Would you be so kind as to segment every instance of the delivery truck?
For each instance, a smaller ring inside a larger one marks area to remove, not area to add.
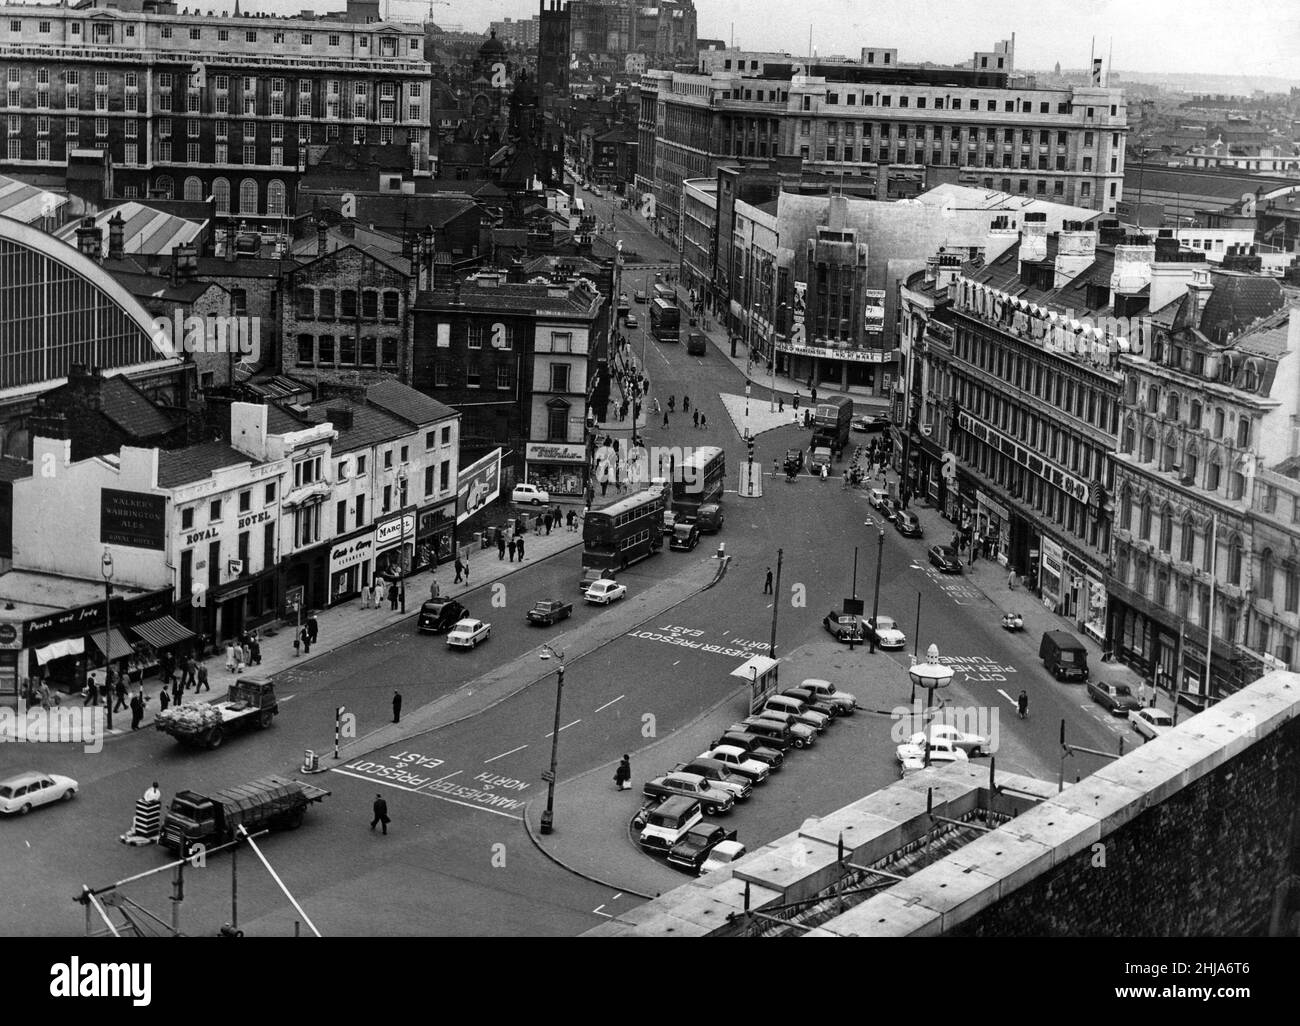
[[[278,703],[273,685],[269,678],[249,676],[230,686],[223,701],[208,703],[195,702],[187,705],[177,705],[159,713],[155,720],[156,729],[171,735],[184,744],[212,749],[218,746],[233,733],[254,725],[261,729],[270,727],[278,710]]]
[[[175,795],[162,823],[160,845],[187,857],[197,844],[210,849],[235,839],[237,828],[241,826],[250,834],[266,829],[294,829],[300,825],[309,805],[321,801],[332,793],[313,785],[277,776],[269,776],[252,782],[206,794],[190,790],[181,791]]]

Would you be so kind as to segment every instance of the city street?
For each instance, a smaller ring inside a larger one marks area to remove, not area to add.
[[[698,728],[709,735],[746,714],[744,690],[728,673],[752,654],[767,651],[773,600],[762,593],[763,575],[783,548],[777,640],[784,687],[822,675],[857,694],[867,709],[832,726],[815,750],[793,754],[791,771],[775,776],[731,819],[751,848],[896,779],[895,737],[908,733],[888,713],[911,696],[907,671],[919,592],[921,599],[920,653],[933,642],[957,672],[947,703],[996,713],[999,766],[1050,778],[1060,771],[1058,729],[1065,718],[1071,742],[1110,751],[1129,730],[1088,702],[1081,686],[1056,683],[1038,666],[1035,635],[1007,635],[999,626],[1000,611],[963,577],[940,577],[925,560],[929,539],[905,539],[886,526],[880,580],[880,613],[893,616],[910,638],[905,651],[870,655],[863,646],[851,652],[823,630],[820,620],[853,592],[853,546],[859,547],[856,595],[872,606],[877,536],[866,492],[803,476],[793,483],[768,475],[762,499],[727,498],[725,530],[690,553],[664,552],[622,575],[633,591],[667,578],[724,544],[732,562],[721,583],[568,666],[560,744],[557,827],[582,810],[565,807],[563,781],[632,753],[635,785],[700,751],[693,734],[678,752],[671,736],[722,702]],[[535,849],[522,828],[523,806],[544,797],[554,703],[553,677],[468,719],[371,753],[315,780],[334,791],[297,832],[266,838],[264,850],[325,933],[573,934],[633,898],[563,871]],[[125,848],[115,838],[128,828],[135,798],[156,778],[165,790],[227,786],[271,772],[295,774],[304,748],[329,751],[336,705],[355,713],[361,735],[390,719],[392,690],[401,690],[407,712],[558,636],[577,637],[603,611],[578,603],[562,630],[531,629],[522,613],[540,597],[578,597],[579,552],[572,550],[461,597],[472,613],[495,624],[491,640],[476,651],[449,653],[441,638],[417,635],[410,619],[276,678],[283,707],[273,730],[241,736],[214,752],[191,751],[152,730],[113,739],[97,757],[53,745],[38,752],[45,769],[78,777],[83,787],[75,805],[0,824],[6,856],[0,883],[15,898],[3,913],[9,933],[71,933],[82,928],[82,910],[71,901],[83,883],[100,885],[162,863],[162,852]],[[643,343],[652,396],[678,398],[668,429],[654,419],[645,432],[649,445],[719,444],[727,451],[729,492],[746,452],[717,395],[744,391],[738,371],[715,353],[689,358],[683,346]],[[295,915],[259,865],[243,855],[239,884],[240,925],[251,933],[289,934]],[[229,919],[228,856],[217,855],[217,874],[190,871],[181,928],[205,934]],[[806,431],[788,425],[759,435],[754,458],[766,467],[788,448],[806,445]],[[170,913],[165,880],[133,884],[132,895],[165,919]],[[367,830],[374,792],[385,793],[394,821],[389,838]],[[644,858],[620,836],[612,839],[628,851],[620,881],[635,886]],[[9,772],[30,763],[33,752],[16,748],[0,750],[0,767]],[[684,392],[710,422],[702,431],[680,412]],[[1030,720],[1017,721],[1014,703],[1021,686],[1030,693]],[[1069,762],[1068,775],[1091,772],[1097,761],[1080,755]],[[651,763],[638,764],[637,750],[666,737]],[[643,328],[631,332],[634,353],[642,352]]]

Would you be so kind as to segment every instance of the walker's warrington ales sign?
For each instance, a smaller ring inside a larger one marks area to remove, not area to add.
[[[103,488],[101,492],[101,543],[163,551],[165,547],[165,519],[166,501],[165,496]]]

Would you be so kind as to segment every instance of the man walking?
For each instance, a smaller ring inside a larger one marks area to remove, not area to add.
[[[389,591],[390,611],[396,611],[398,607],[399,594],[397,584],[392,582],[389,587]]]
[[[197,677],[198,663],[192,653],[187,660],[185,666],[185,672],[182,684],[185,689],[196,685]]]
[[[179,707],[183,702],[183,689],[179,681],[173,678],[171,682],[172,704]]]
[[[1027,693],[1023,688],[1019,694],[1017,702],[1019,718],[1024,719],[1027,717],[1028,699]]]
[[[698,409],[693,413],[693,424],[695,428],[699,428],[700,421],[700,417]]]
[[[622,791],[630,788],[631,773],[630,758],[625,753],[615,771],[614,780],[617,790]]]
[[[137,693],[132,696],[130,703],[131,717],[131,730],[138,730],[144,714],[144,702],[140,693]]]
[[[400,723],[401,710],[402,704],[402,697],[399,691],[395,690],[392,701],[393,717],[393,723]]]
[[[390,821],[386,802],[382,796],[377,794],[373,804],[373,817],[370,826],[372,832],[377,824],[382,824],[382,829],[384,836],[388,832],[387,828]]]
[[[462,583],[462,578],[465,567],[459,555],[457,555],[454,563],[455,575],[454,583]]]
[[[815,406],[817,402],[817,390],[814,385],[810,390],[810,399],[811,405]]]
[[[196,676],[196,682],[195,689],[196,695],[204,690],[211,691],[206,663],[198,665]]]
[[[509,556],[509,562],[514,563],[517,549],[517,543],[516,539],[512,537],[509,542],[508,546]]]
[[[310,633],[307,627],[305,626],[300,629],[299,638],[302,645],[304,655],[310,654],[311,640]]]
[[[169,708],[170,702],[170,697],[165,687],[160,692],[159,697],[160,711],[165,711]]]
[[[699,425],[701,429],[707,429],[707,415],[701,412],[700,417],[700,423]]]
[[[519,559],[522,563],[524,559],[525,546],[523,537],[522,536],[518,539],[517,548]]]
[[[106,673],[116,699],[113,711],[126,711],[128,702],[125,675],[119,675],[109,668]]]
[[[764,585],[763,594],[773,594],[773,573],[771,567],[768,567],[766,571],[765,583]]]
[[[316,644],[319,632],[319,624],[316,616],[313,614],[307,618],[307,625],[310,636],[310,640],[312,644]]]
[[[662,427],[666,429],[669,425],[669,411],[665,408],[663,415]]]
[[[496,543],[499,555],[499,560],[504,560],[506,553],[506,542],[502,531],[499,526],[496,531]]]

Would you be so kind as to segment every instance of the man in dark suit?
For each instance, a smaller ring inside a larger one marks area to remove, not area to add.
[[[387,828],[390,821],[386,802],[382,796],[377,794],[373,806],[373,818],[370,827],[372,831],[377,824],[382,824],[382,830],[385,835],[387,834]]]

